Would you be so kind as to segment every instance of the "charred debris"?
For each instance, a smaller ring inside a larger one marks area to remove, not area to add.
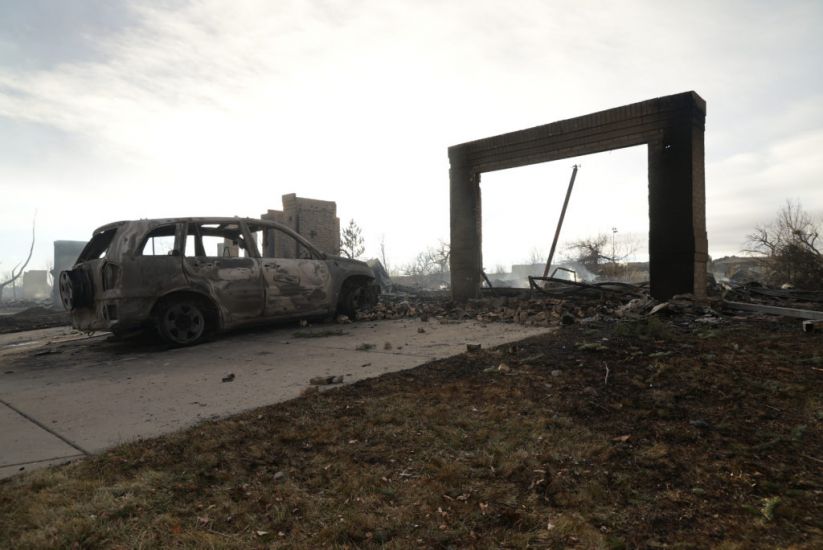
[[[823,329],[823,291],[771,288],[757,282],[736,283],[732,282],[712,283],[707,287],[706,296],[698,298],[691,294],[678,294],[667,300],[657,300],[650,295],[648,283],[633,284],[611,281],[591,283],[574,281],[553,277],[529,277],[530,288],[482,288],[481,297],[460,302],[453,300],[447,290],[435,291],[415,290],[407,287],[383,293],[377,305],[368,311],[357,312],[357,320],[417,318],[424,321],[433,319],[446,323],[474,320],[482,322],[498,322],[547,327],[576,324],[627,321],[655,318],[684,326],[701,325],[708,327],[739,320],[777,316],[799,319],[798,327],[808,332]]]

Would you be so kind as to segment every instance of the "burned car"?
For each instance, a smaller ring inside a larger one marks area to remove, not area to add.
[[[97,228],[71,270],[60,272],[59,286],[62,303],[70,312],[74,328],[84,331],[109,330],[117,335],[153,325],[164,340],[178,346],[194,344],[220,330],[263,321],[328,317],[338,313],[353,316],[356,310],[375,304],[380,289],[375,285],[373,271],[363,262],[325,254],[291,229],[273,221],[244,218],[181,218],[116,222]]]

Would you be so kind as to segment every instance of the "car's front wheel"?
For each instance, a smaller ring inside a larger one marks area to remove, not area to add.
[[[379,291],[379,287],[369,282],[365,282],[353,280],[347,280],[344,284],[341,290],[340,297],[337,309],[338,313],[354,318],[358,310],[362,310],[370,308],[377,304]]]
[[[160,304],[157,312],[156,323],[159,335],[168,343],[175,346],[187,346],[202,342],[211,330],[209,310],[202,300],[191,297],[180,297],[169,299]]]

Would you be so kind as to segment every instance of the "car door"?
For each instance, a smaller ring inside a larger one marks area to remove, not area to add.
[[[265,302],[265,292],[261,271],[260,260],[255,249],[248,241],[248,235],[240,221],[233,220],[229,222],[219,221],[192,222],[188,224],[185,249],[183,260],[184,271],[193,288],[209,295],[216,301],[221,311],[225,326],[238,324],[259,318],[263,315]]]
[[[150,228],[144,235],[136,232],[137,239],[129,238],[130,242],[137,240],[131,253],[121,255],[120,271],[122,278],[121,285],[125,294],[135,297],[151,298],[186,285],[187,281],[182,270],[181,247],[183,229],[179,223],[167,223]]]
[[[320,253],[297,240],[294,236],[278,228],[250,223],[249,228],[255,242],[260,244],[267,243],[262,247],[261,267],[266,289],[266,301],[264,315],[272,318],[295,317],[329,313],[332,308],[332,278],[327,264]]]

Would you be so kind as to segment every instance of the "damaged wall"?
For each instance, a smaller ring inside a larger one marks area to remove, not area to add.
[[[52,290],[48,280],[48,270],[30,270],[23,273],[22,281],[22,294],[24,300],[32,300],[45,299],[49,297]]]
[[[644,144],[648,145],[650,285],[653,297],[664,300],[679,292],[705,296],[706,282],[707,240],[705,224],[704,132],[706,109],[705,101],[693,91],[654,99],[528,129],[449,147],[451,222],[451,273],[453,298],[461,300],[478,297],[481,285],[482,253],[482,213],[480,183],[481,173],[523,166]]]
[[[340,221],[336,214],[336,202],[298,197],[296,194],[287,194],[282,196],[283,211],[271,210],[261,215],[262,219],[271,220],[286,225],[308,240],[323,252],[335,255],[339,255],[340,243]],[[276,232],[269,231],[264,239],[264,249],[269,256],[276,257],[292,258],[296,257],[295,242],[291,239],[279,239]]]

